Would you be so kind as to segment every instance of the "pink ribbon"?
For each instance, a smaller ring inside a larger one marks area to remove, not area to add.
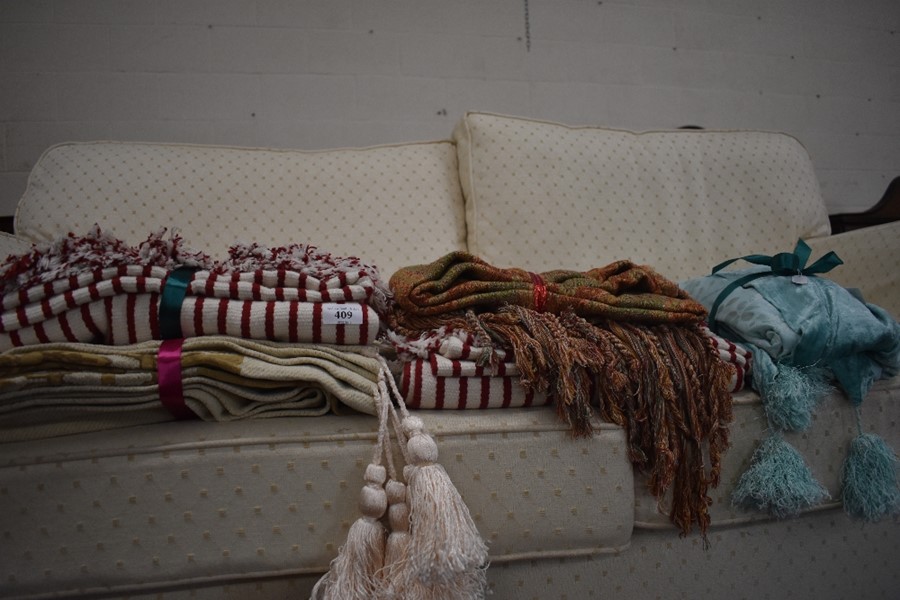
[[[169,410],[176,419],[186,419],[197,417],[186,405],[183,392],[181,361],[183,339],[169,339],[161,342],[158,352],[157,361],[158,384],[161,403]]]

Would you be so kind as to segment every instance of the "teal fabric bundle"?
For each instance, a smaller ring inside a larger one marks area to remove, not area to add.
[[[853,516],[872,521],[900,510],[900,491],[897,484],[897,456],[880,437],[862,431],[860,405],[874,382],[900,373],[900,325],[886,310],[866,302],[858,295],[818,275],[842,263],[833,252],[806,267],[811,250],[801,239],[794,252],[772,256],[754,255],[742,258],[756,265],[744,270],[722,271],[738,258],[715,266],[711,275],[683,282],[682,287],[710,310],[710,329],[752,351],[754,358],[751,386],[759,392],[765,407],[770,436],[760,444],[733,494],[733,502],[742,507],[764,510],[777,517],[789,517],[828,498],[828,493],[815,479],[799,452],[788,444],[781,432],[806,430],[812,424],[812,414],[819,400],[837,384],[857,410],[858,434],[849,447],[842,474],[842,498],[845,510]]]

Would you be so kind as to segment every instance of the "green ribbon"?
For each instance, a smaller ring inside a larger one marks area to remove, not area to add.
[[[192,267],[178,267],[168,274],[164,282],[160,300],[159,310],[160,337],[164,340],[183,338],[180,320],[181,308],[187,291],[187,287],[197,269]]]
[[[827,272],[844,263],[835,252],[830,251],[810,265],[805,266],[811,254],[811,249],[801,238],[797,243],[793,253],[780,253],[773,256],[759,255],[749,255],[724,261],[713,268],[712,275],[741,259],[754,264],[770,267],[770,271],[762,271],[749,274],[730,283],[717,297],[710,310],[708,318],[709,326],[712,331],[717,332],[715,317],[722,301],[736,289],[758,278],[769,276],[791,276],[808,277]],[[805,283],[805,279],[796,283]]]

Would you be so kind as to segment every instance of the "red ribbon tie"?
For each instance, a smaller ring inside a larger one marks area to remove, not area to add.
[[[541,276],[535,273],[529,273],[533,283],[533,309],[537,312],[542,313],[545,309],[548,292],[544,281]]]

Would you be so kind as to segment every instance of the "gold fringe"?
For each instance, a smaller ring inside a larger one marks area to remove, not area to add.
[[[495,312],[475,313],[454,313],[437,317],[403,317],[404,327],[394,326],[405,335],[416,334],[415,328],[430,329],[446,326],[472,331],[482,346],[511,349],[524,387],[553,395],[560,418],[567,423],[576,437],[592,435],[592,399],[602,420],[622,426],[627,433],[629,459],[638,471],[647,475],[649,490],[661,504],[671,491],[670,519],[685,536],[697,525],[705,541],[710,522],[708,489],[719,485],[722,453],[729,447],[728,428],[733,418],[730,382],[732,366],[721,360],[699,324],[649,325],[612,321],[590,322],[568,311],[558,316],[508,304]]]

